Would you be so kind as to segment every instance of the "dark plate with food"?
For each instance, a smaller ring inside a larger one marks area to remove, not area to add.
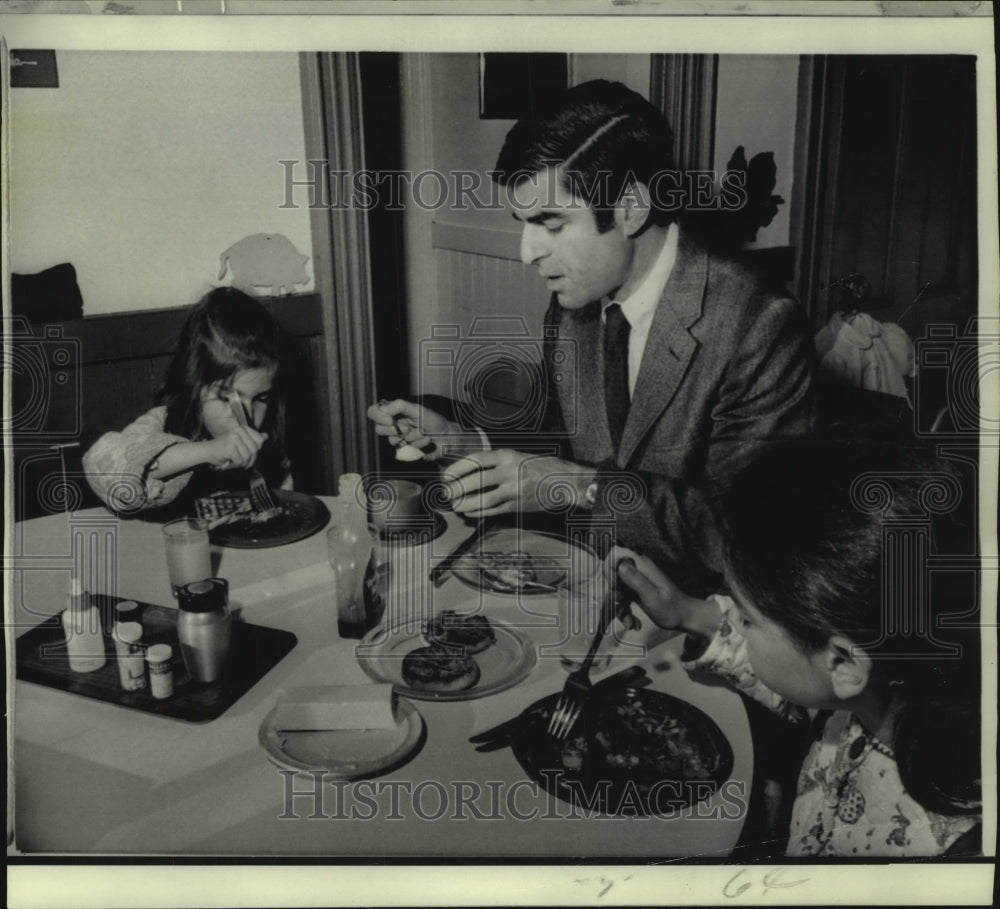
[[[530,673],[537,660],[536,648],[529,638],[513,625],[477,614],[464,614],[446,610],[428,621],[414,620],[378,628],[368,633],[355,650],[359,663],[369,677],[378,682],[389,682],[400,695],[427,700],[464,700],[478,698],[508,689],[522,680]]]
[[[198,501],[199,516],[206,517],[210,522],[221,520],[225,521],[210,529],[210,541],[216,545],[235,548],[267,548],[292,543],[310,536],[325,527],[331,516],[323,502],[311,495],[291,490],[272,489],[270,492],[276,507],[272,513],[254,513],[249,507],[249,493],[245,504],[235,501],[240,497],[227,494],[223,505],[228,511],[223,510],[215,519],[205,511],[216,497]]]
[[[733,749],[715,722],[700,710],[682,700],[654,690],[633,688],[610,688],[589,698],[580,719],[564,742],[555,741],[546,730],[559,694],[550,695],[525,709],[512,742],[513,753],[527,774],[553,795],[576,806],[609,815],[672,816],[698,802],[711,798],[733,770]]]
[[[499,594],[515,594],[521,596],[554,596],[566,582],[567,577],[593,574],[599,563],[597,555],[587,547],[554,534],[514,527],[500,527],[486,533],[471,550],[460,557],[452,568],[454,575],[469,586]]]

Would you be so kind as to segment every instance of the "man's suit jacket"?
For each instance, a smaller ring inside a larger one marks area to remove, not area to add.
[[[795,300],[767,291],[753,273],[738,263],[714,256],[695,243],[682,229],[675,263],[653,319],[620,446],[614,451],[605,412],[603,376],[603,333],[599,302],[577,311],[564,310],[553,301],[545,321],[558,335],[546,348],[548,428],[561,435],[572,461],[599,466],[599,514],[616,516],[616,540],[650,556],[694,591],[710,588],[722,565],[710,504],[734,474],[764,446],[778,439],[807,433],[813,420],[814,350]]]

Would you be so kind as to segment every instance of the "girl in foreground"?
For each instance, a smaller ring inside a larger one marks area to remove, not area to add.
[[[169,505],[183,490],[187,501],[225,489],[246,490],[246,469],[257,465],[271,486],[291,487],[291,477],[282,451],[284,410],[279,393],[280,340],[278,327],[263,306],[243,292],[230,288],[217,288],[206,295],[189,313],[156,406],[120,432],[105,433],[82,459],[90,486],[113,511],[130,512]],[[243,406],[248,426],[240,426],[232,411],[233,404]]]
[[[721,673],[745,693],[788,715],[807,707],[817,733],[799,774],[787,854],[856,857],[942,854],[973,851],[981,813],[977,652],[974,643],[959,654],[943,655],[928,639],[943,633],[933,615],[924,623],[916,613],[920,598],[930,598],[929,581],[912,555],[884,563],[883,524],[897,518],[923,516],[928,472],[887,471],[884,459],[855,450],[833,449],[803,442],[772,450],[740,475],[726,499],[721,522],[730,597],[714,596],[705,601],[687,596],[648,559],[618,547],[612,559],[633,558],[636,568],[620,562],[618,572],[656,624],[688,632],[685,667]],[[863,473],[881,472],[892,499],[863,509]],[[896,613],[883,607],[883,577],[892,596],[905,587],[910,596]],[[951,602],[946,612],[964,611]]]

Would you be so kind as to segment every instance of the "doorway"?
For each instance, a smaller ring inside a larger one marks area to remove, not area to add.
[[[803,58],[802,67],[806,95],[800,105],[800,135],[808,133],[807,200],[802,214],[799,292],[818,329],[837,310],[847,307],[861,308],[880,320],[900,323],[914,339],[924,335],[927,325],[947,322],[961,332],[977,311],[978,293],[976,210],[976,59],[970,56],[940,55],[936,56],[839,56]]]

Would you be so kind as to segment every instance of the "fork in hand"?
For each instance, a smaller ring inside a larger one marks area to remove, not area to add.
[[[264,512],[277,511],[277,506],[272,497],[269,489],[259,469],[255,465],[249,468],[251,502],[254,507],[255,512]],[[243,404],[238,392],[233,390],[229,399],[230,407],[233,414],[238,423],[245,429],[249,426]]]
[[[615,583],[602,604],[599,626],[581,666],[568,676],[548,726],[548,734],[558,741],[564,741],[579,718],[584,704],[592,690],[589,672],[597,651],[619,609],[620,604]],[[631,558],[622,561],[632,562]]]

